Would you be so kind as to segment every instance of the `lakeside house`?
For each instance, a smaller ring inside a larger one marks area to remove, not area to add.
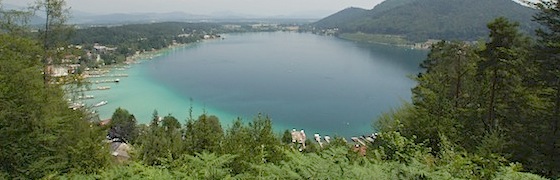
[[[278,24],[267,24],[259,23],[257,24],[252,24],[251,27],[252,29],[259,30],[274,30],[278,28]]]
[[[294,128],[291,133],[292,138],[292,142],[295,143],[301,144],[302,147],[298,149],[300,150],[298,151],[302,151],[306,147],[305,145],[306,137],[305,133],[303,129],[300,131],[296,131]]]
[[[48,75],[49,73],[51,77],[62,77],[67,76],[69,75],[69,71],[68,67],[63,66],[59,66],[51,65],[47,67]]]
[[[122,163],[128,161],[131,157],[129,153],[130,152],[132,147],[122,138],[120,136],[112,127],[108,134],[107,139],[103,141],[107,143],[110,145],[109,152],[115,159],[117,162]],[[100,121],[99,124],[101,126],[105,126],[110,124],[111,120],[112,119],[105,119],[107,120]]]
[[[112,48],[110,47],[104,46],[96,43],[93,47],[94,49],[95,50],[99,52],[114,51],[118,49],[117,47]]]
[[[287,26],[283,28],[283,30],[288,31],[299,31],[300,27],[298,26]]]
[[[113,141],[114,142],[110,142],[110,152],[113,157],[115,157],[116,161],[121,163],[124,162],[125,162],[131,158],[128,152],[129,152],[131,148],[128,144],[123,142]]]
[[[226,25],[221,26],[226,29],[232,30],[241,29],[241,25],[230,24],[226,24]]]

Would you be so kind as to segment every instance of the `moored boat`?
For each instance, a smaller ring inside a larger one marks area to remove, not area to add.
[[[110,89],[110,86],[101,86],[97,87],[97,90],[106,90]]]
[[[92,99],[96,98],[92,95],[86,95],[84,96],[78,96],[77,100],[78,99]]]
[[[94,107],[99,107],[107,104],[109,102],[107,101],[102,101],[98,103],[93,106]]]

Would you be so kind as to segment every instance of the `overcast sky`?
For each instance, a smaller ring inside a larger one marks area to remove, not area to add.
[[[306,13],[310,14],[325,13],[330,14],[349,7],[358,7],[366,9],[371,9],[377,4],[384,0],[66,0],[67,4],[74,10],[89,12],[99,14],[103,14],[125,12],[173,12],[180,11],[195,14],[204,14],[206,15],[215,13],[228,12],[265,16],[284,15],[289,15]],[[35,0],[0,0],[4,3],[24,6]]]

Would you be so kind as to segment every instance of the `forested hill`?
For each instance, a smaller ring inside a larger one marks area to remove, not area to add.
[[[364,9],[352,7],[345,9],[327,17],[315,23],[315,25],[324,28],[329,28],[338,27],[348,22],[348,20],[358,19],[364,17],[369,11],[365,9]]]
[[[349,8],[341,11],[314,23],[315,27],[323,29],[330,28],[338,28],[341,33],[364,32],[362,33],[379,34],[404,35],[408,40],[415,41],[424,41],[428,39],[445,39],[476,40],[487,35],[486,24],[496,18],[502,16],[521,24],[521,29],[526,32],[533,32],[537,25],[531,21],[532,15],[536,13],[536,10],[521,5],[510,0],[386,0],[371,10],[367,10],[356,8]]]

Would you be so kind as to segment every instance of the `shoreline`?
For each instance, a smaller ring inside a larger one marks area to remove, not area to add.
[[[192,45],[200,42],[196,42],[194,43],[176,44],[160,49],[148,51],[141,52],[137,52],[137,54],[131,56],[127,56],[125,61],[124,64],[128,64],[129,65],[135,63],[136,63],[141,60],[150,60],[156,57],[162,56],[165,52],[167,52],[171,50],[182,48]]]
[[[186,47],[195,43],[189,43],[187,44],[175,44],[161,49],[136,53],[135,55],[126,57],[125,62],[117,64],[107,65],[98,68],[85,71],[82,76],[85,81],[89,82],[88,88],[83,91],[85,97],[86,92],[90,98],[84,99],[75,99],[81,104],[88,108],[88,111],[96,112],[96,115],[100,121],[110,119],[111,115],[110,114],[101,114],[100,109],[108,103],[113,103],[108,101],[107,96],[118,94],[111,86],[117,86],[124,80],[128,79],[130,74],[129,69],[138,67],[133,67],[134,64],[139,64],[143,61],[148,61],[154,58],[165,55],[168,52],[177,49]],[[102,105],[97,105],[99,101],[106,102]],[[90,95],[94,93],[97,97]]]
[[[430,50],[432,45],[440,41],[441,40],[437,40],[431,39],[426,41],[422,43],[417,43],[411,42],[407,40],[402,36],[397,35],[377,34],[371,34],[359,32],[354,33],[344,33],[337,36],[336,37],[346,40],[361,43],[371,43],[385,45],[407,48],[421,50]]]
[[[168,55],[174,51],[190,47],[199,43],[205,42],[203,41],[198,42],[172,45],[158,50],[148,51],[128,57],[127,63],[105,66],[97,70],[105,72],[104,76],[90,77],[87,80],[103,79],[109,77],[116,73],[125,73],[129,76],[120,79],[118,84],[105,85],[108,86],[116,86],[105,91],[89,91],[88,95],[95,95],[95,98],[85,100],[87,107],[91,107],[95,104],[101,101],[108,101],[107,104],[99,107],[91,108],[91,110],[95,110],[100,120],[110,119],[112,114],[116,108],[120,107],[125,109],[135,115],[139,124],[148,124],[153,110],[157,110],[161,117],[170,114],[179,119],[183,119],[188,116],[186,113],[190,105],[194,109],[193,116],[195,118],[206,112],[218,116],[224,127],[231,124],[238,116],[216,109],[209,108],[205,105],[198,102],[188,102],[189,98],[178,93],[163,86],[156,81],[146,80],[145,73],[142,72],[146,65],[151,66],[148,64],[144,65],[144,63],[152,63],[155,58]],[[156,106],[166,101],[169,106]],[[92,90],[97,86],[106,86],[92,83]],[[154,96],[154,94],[163,94],[163,96]]]

